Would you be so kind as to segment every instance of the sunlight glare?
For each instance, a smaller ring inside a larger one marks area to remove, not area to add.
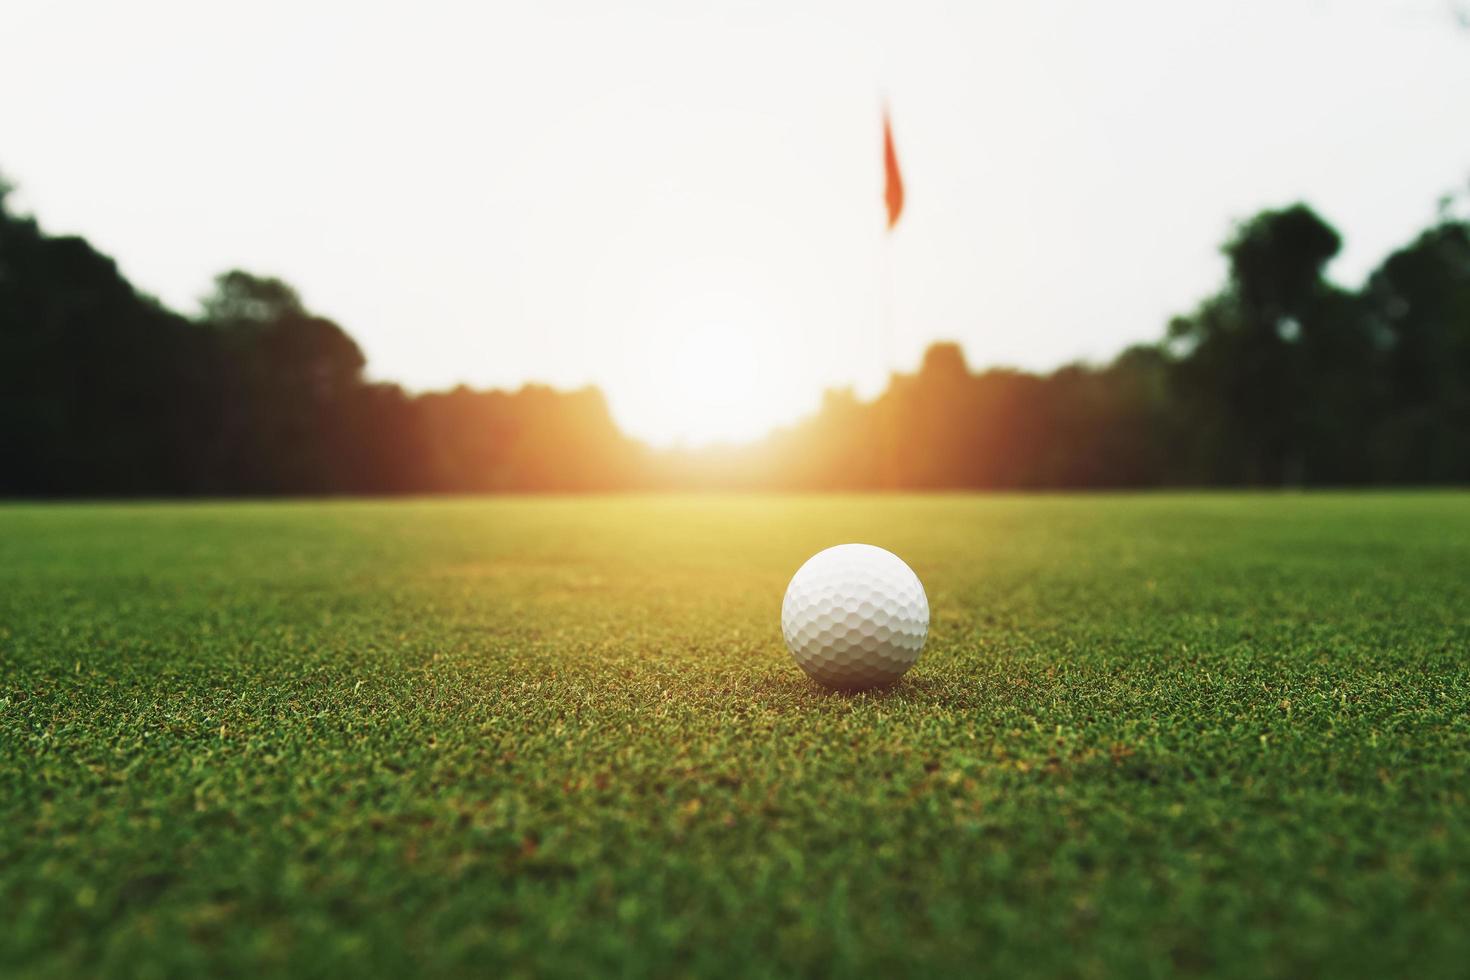
[[[816,406],[808,404],[811,387],[799,375],[804,360],[802,346],[787,335],[784,351],[775,326],[712,319],[686,330],[669,332],[658,356],[650,358],[658,368],[648,372],[637,390],[612,391],[612,408],[620,423],[656,445],[690,447],[755,439],[779,424],[789,423]]]

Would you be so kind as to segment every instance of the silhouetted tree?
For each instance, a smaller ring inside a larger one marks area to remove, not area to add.
[[[1194,439],[1190,475],[1204,482],[1266,484],[1295,483],[1318,475],[1308,471],[1309,445],[1322,435],[1323,419],[1342,406],[1340,397],[1328,397],[1328,388],[1342,371],[1354,371],[1372,353],[1360,320],[1348,298],[1324,279],[1324,269],[1341,245],[1338,233],[1304,205],[1264,212],[1241,226],[1223,249],[1229,261],[1229,281],[1220,293],[1204,302],[1194,314],[1174,319],[1168,333],[1177,357],[1172,397]]]
[[[1373,426],[1367,452],[1376,479],[1398,482],[1470,482],[1470,223],[1449,221],[1425,231],[1414,243],[1390,256],[1370,278],[1366,291],[1373,324],[1385,349],[1385,370],[1378,380],[1386,386],[1386,410]]]
[[[28,494],[130,494],[170,492],[189,483],[185,451],[194,432],[188,401],[194,390],[189,371],[197,349],[188,322],[133,290],[111,261],[77,237],[47,237],[32,219],[11,213],[5,194],[0,194],[0,385],[5,407],[0,419],[0,492]]]
[[[213,367],[219,380],[215,413],[220,422],[215,465],[234,487],[252,492],[322,492],[343,488],[343,474],[349,471],[351,420],[363,387],[361,374],[366,361],[356,343],[332,321],[309,313],[294,290],[280,280],[234,270],[217,277],[214,292],[204,299],[202,324],[216,336],[221,360]]]

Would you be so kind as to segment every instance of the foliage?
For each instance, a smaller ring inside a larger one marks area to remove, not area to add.
[[[416,395],[364,378],[365,357],[342,327],[310,311],[289,284],[237,270],[224,273],[192,322],[134,291],[108,259],[79,238],[46,236],[33,220],[6,211],[0,187],[0,454],[0,495],[257,494],[580,491],[636,488],[893,489],[1127,487],[1182,485],[1319,485],[1470,482],[1470,225],[1449,216],[1384,262],[1359,293],[1331,284],[1324,272],[1341,245],[1339,234],[1303,204],[1262,213],[1241,225],[1223,248],[1230,270],[1223,289],[1171,323],[1161,344],[1133,347],[1106,366],[1069,365],[1047,375],[1000,369],[972,372],[957,344],[935,344],[915,375],[896,374],[874,402],[831,391],[817,414],[752,446],[687,453],[653,453],[619,433],[599,391],[559,392],[533,384],[514,392],[451,391]]]

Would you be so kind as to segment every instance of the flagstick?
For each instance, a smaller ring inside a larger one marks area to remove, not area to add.
[[[886,224],[883,229],[878,262],[879,292],[878,354],[880,359],[880,392],[885,387],[894,368],[894,297],[892,241],[893,226]],[[878,93],[879,111],[883,120],[886,140],[889,114],[888,98],[885,90],[881,87]]]
[[[895,337],[894,284],[892,233],[885,229],[880,255],[879,312],[881,371],[882,381],[886,384],[889,376],[895,369],[894,343]]]

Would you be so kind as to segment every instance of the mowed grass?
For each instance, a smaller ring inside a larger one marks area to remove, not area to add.
[[[124,975],[912,975],[932,972],[1075,976],[1464,976],[1470,942],[1470,495],[1355,495],[1083,497],[705,497],[0,507],[0,972],[11,976]],[[929,648],[907,679],[886,692],[835,696],[808,682],[783,651],[778,610],[788,577],[815,550],[854,539],[899,552],[924,579],[933,612]]]

